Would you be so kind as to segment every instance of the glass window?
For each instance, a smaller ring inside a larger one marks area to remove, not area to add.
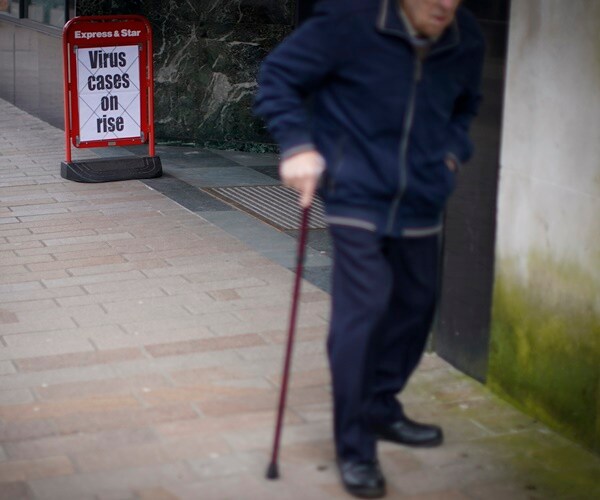
[[[62,28],[66,21],[75,17],[77,0],[0,0],[0,15],[7,14],[19,18],[24,12],[23,16],[34,21]]]
[[[58,27],[63,27],[66,21],[66,0],[27,0],[27,8],[26,10],[27,16],[30,20]]]
[[[19,16],[19,0],[0,0],[0,13],[5,13],[17,17]]]

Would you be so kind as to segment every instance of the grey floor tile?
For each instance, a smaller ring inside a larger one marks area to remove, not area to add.
[[[280,158],[278,154],[270,153],[253,153],[249,152],[227,151],[210,149],[210,151],[225,158],[232,160],[242,165],[254,167],[257,166],[264,166],[268,165],[275,166],[279,165]]]
[[[225,203],[172,175],[167,173],[160,178],[145,180],[143,182],[154,189],[160,192],[189,210],[195,212],[218,211],[232,211],[236,209]]]
[[[269,259],[287,268],[295,268],[297,245],[296,239],[242,212],[235,211],[233,212],[206,212],[202,214],[204,218],[226,231],[250,246]],[[306,266],[327,266],[331,264],[331,260],[327,257],[309,247],[307,251]]]
[[[304,268],[303,275],[304,279],[316,286],[327,293],[331,293],[331,266],[307,266]]]
[[[233,186],[256,185],[269,185],[278,184],[279,182],[272,178],[247,167],[200,167],[181,169],[176,169],[167,164],[164,170],[189,183],[198,187],[216,187]]]

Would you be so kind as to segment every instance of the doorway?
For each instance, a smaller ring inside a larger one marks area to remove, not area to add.
[[[509,0],[465,0],[463,4],[475,14],[484,32],[487,46],[483,82],[483,100],[479,114],[473,124],[471,133],[475,146],[474,158],[461,171],[456,192],[451,200],[447,210],[444,237],[441,300],[437,327],[434,333],[433,347],[438,354],[462,371],[481,381],[485,380],[489,350],[490,322],[494,273],[497,189],[500,154],[505,67],[509,12]]]

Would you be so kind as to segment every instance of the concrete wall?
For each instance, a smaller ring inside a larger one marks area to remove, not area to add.
[[[594,0],[512,0],[499,195],[496,267],[489,380],[492,387],[532,413],[596,450],[600,450],[600,1]]]
[[[0,23],[0,98],[7,100],[24,110],[58,127],[64,127],[63,106],[62,44],[61,46],[60,30],[52,28],[19,25],[9,18],[1,18]]]

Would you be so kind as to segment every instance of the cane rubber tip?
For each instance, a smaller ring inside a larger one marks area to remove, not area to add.
[[[267,470],[266,477],[267,479],[274,480],[279,478],[279,474],[277,464],[273,462],[269,466]]]

